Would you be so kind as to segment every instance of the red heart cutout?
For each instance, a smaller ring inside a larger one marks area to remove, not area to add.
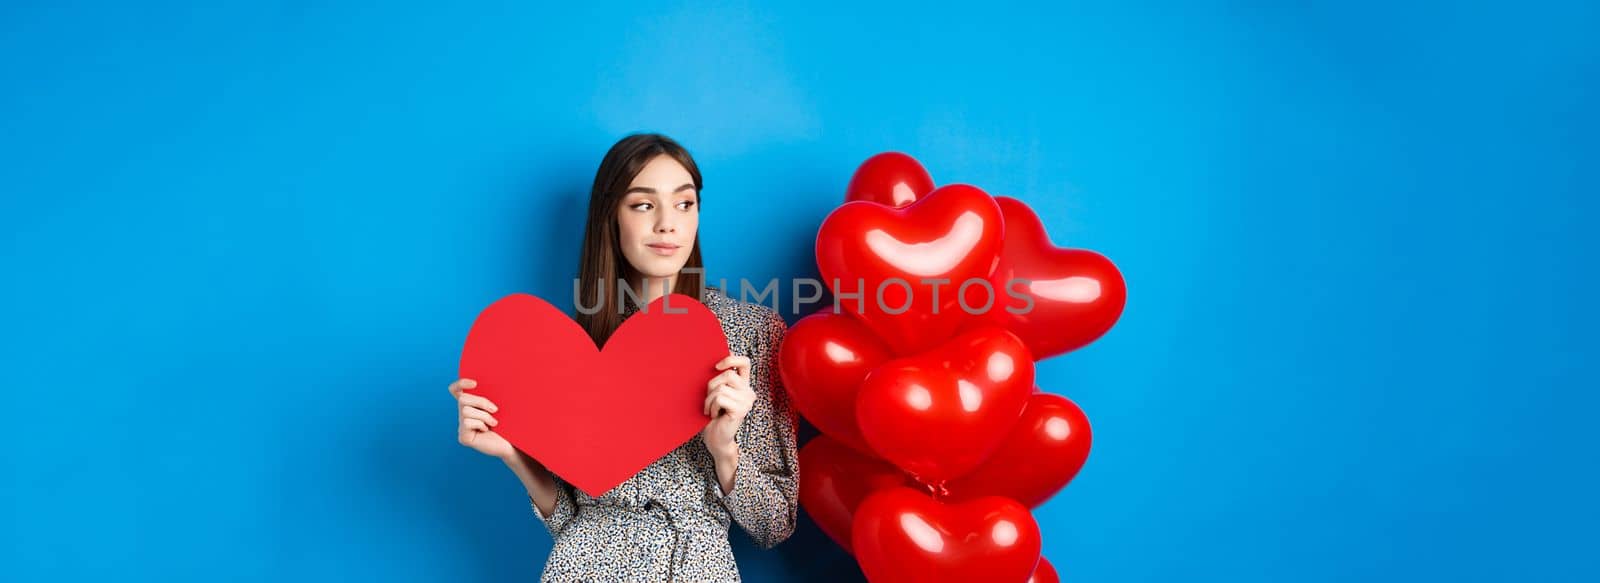
[[[599,497],[696,435],[711,419],[702,412],[707,383],[717,372],[714,365],[729,354],[726,337],[715,314],[691,297],[677,293],[659,298],[627,318],[600,350],[577,323],[543,299],[527,294],[510,294],[480,312],[466,339],[459,367],[460,377],[478,381],[473,391],[498,405],[496,433],[590,496]]]
[[[1003,240],[1003,220],[995,200],[977,187],[957,184],[941,187],[901,209],[866,201],[847,202],[831,212],[819,228],[815,251],[820,272],[842,310],[859,316],[898,355],[915,354],[949,338],[969,315],[957,305],[959,285],[968,280],[982,280],[991,274]],[[923,283],[924,279],[944,279],[945,283]],[[860,294],[860,298],[840,298],[842,294]]]
[[[1074,350],[1090,343],[1111,329],[1122,313],[1126,300],[1126,283],[1116,266],[1102,254],[1083,249],[1058,248],[1052,245],[1038,216],[1024,202],[1006,197],[995,197],[1005,222],[1004,241],[998,262],[990,277],[995,294],[993,306],[969,325],[993,324],[1003,326],[1023,340],[1037,360]],[[987,291],[978,285],[966,289],[966,304],[975,309],[985,306]],[[1030,297],[1034,306],[1025,313],[1013,314],[1005,308],[1025,309],[1025,301],[1014,296]],[[1018,278],[1027,279],[1029,283],[1008,283]]]
[[[1030,507],[1038,507],[1067,485],[1078,473],[1089,454],[1092,436],[1088,418],[1074,402],[1060,395],[1036,392],[1032,394],[1018,421],[1003,441],[977,469],[946,484],[949,500],[960,501],[991,495],[1005,496]]]
[[[942,504],[915,490],[896,486],[871,495],[858,508],[852,531],[856,557],[868,579],[874,583],[915,582],[1026,581],[1035,570],[1041,551],[1041,535],[1037,524],[1025,506],[1003,497],[988,497],[957,504]]]
[[[965,474],[978,467],[1002,441],[1019,418],[1034,388],[1034,362],[1019,339],[1005,330],[991,326],[966,332],[923,354],[889,361],[871,372],[863,382],[856,403],[857,419],[867,442],[877,454],[929,485]]]
[[[934,190],[934,182],[925,168],[911,156],[898,152],[885,152],[872,156],[863,162],[852,176],[846,191],[846,201],[866,200],[894,207],[905,206]]]
[[[806,316],[790,327],[780,348],[779,371],[784,385],[800,413],[821,431],[864,453],[872,453],[862,437],[856,420],[855,401],[860,383],[871,370],[893,357],[886,346],[859,320],[848,315],[827,311]]]
[[[801,505],[816,524],[848,553],[853,552],[851,541],[851,530],[856,509],[866,497],[879,490],[890,487],[913,485],[907,476],[892,465],[854,450],[828,435],[819,435],[808,442],[799,452],[800,466],[805,470],[800,473],[799,498]]]

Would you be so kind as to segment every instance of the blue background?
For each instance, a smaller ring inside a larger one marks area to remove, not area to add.
[[[1595,278],[1600,18],[1594,3],[1198,3],[1122,2],[1044,6],[983,3],[991,12],[900,4],[765,7],[749,3],[552,7],[505,1],[446,9],[433,2],[5,3],[0,10],[0,140],[5,406],[0,580],[534,580],[550,544],[503,465],[458,446],[446,387],[475,312],[507,292],[567,293],[588,184],[606,147],[631,130],[663,130],[691,148],[707,177],[701,232],[711,277],[764,279],[813,276],[810,241],[857,163],[879,150],[904,150],[923,160],[939,183],[966,182],[1031,203],[1058,244],[1101,250],[1123,269],[1131,294],[1123,321],[1096,345],[1041,364],[1041,386],[1079,401],[1095,424],[1095,450],[1077,481],[1038,511],[1047,555],[1071,581],[1596,580],[1597,514]],[[772,581],[855,577],[851,561],[807,521],[791,541],[767,553],[732,535],[747,579]]]

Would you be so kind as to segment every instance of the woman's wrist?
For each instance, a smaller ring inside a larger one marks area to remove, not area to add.
[[[730,443],[729,445],[714,452],[713,453],[714,462],[719,466],[736,467],[740,454],[738,447],[736,443]]]
[[[718,483],[724,495],[731,493],[735,482],[739,457],[739,452],[736,444],[729,447],[731,451],[714,453],[714,468]]]
[[[716,447],[707,447],[714,460],[719,463],[731,460],[736,460],[739,453],[738,446],[736,441],[731,440],[726,443]]]
[[[541,463],[529,456],[519,452],[501,459],[524,485],[530,498],[534,498],[537,491],[553,491],[555,486],[554,477]]]
[[[533,458],[517,450],[513,450],[513,453],[505,457],[501,458],[504,463],[515,472],[519,473],[525,473],[540,477],[548,472],[543,465]]]

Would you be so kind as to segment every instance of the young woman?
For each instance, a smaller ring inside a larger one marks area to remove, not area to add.
[[[773,309],[726,296],[721,289],[702,286],[703,274],[683,268],[702,268],[697,235],[701,176],[689,152],[664,135],[630,135],[614,145],[602,161],[593,183],[579,269],[577,320],[601,346],[621,322],[667,290],[697,298],[719,317],[732,353],[716,366],[720,372],[708,380],[705,411],[714,417],[702,432],[598,499],[575,489],[494,432],[496,405],[471,391],[476,382],[461,378],[449,386],[459,409],[459,443],[502,460],[526,487],[533,512],[550,531],[554,544],[542,574],[544,581],[739,581],[728,539],[730,522],[737,522],[761,548],[771,548],[791,535],[796,521],[798,480],[796,417],[775,371],[778,347],[787,325]],[[619,311],[619,280],[633,287],[641,305],[626,293]],[[598,304],[599,313],[584,314]]]

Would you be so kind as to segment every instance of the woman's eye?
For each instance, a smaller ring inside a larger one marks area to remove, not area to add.
[[[654,206],[648,202],[640,202],[632,205],[631,204],[629,208],[636,210],[648,210]]]
[[[679,210],[686,210],[694,205],[694,201],[685,200],[678,203]]]

